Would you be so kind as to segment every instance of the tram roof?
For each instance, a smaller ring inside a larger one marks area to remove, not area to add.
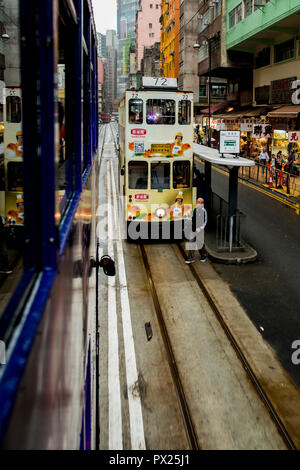
[[[232,154],[225,154],[221,155],[217,149],[213,149],[200,144],[195,144],[194,142],[193,146],[194,154],[200,158],[201,160],[220,165],[225,166],[243,166],[247,167],[254,166],[255,162],[252,160],[241,157],[236,157]]]

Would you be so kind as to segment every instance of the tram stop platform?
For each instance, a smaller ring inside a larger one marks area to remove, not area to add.
[[[220,154],[218,150],[207,147],[203,145],[194,144],[194,153],[199,159],[203,161],[205,168],[205,184],[209,195],[208,208],[208,224],[205,230],[205,242],[206,250],[210,259],[214,261],[226,264],[239,264],[256,261],[258,255],[256,250],[244,241],[245,232],[242,230],[246,215],[241,213],[237,207],[238,195],[238,173],[239,167],[249,167],[255,164],[252,160],[229,154]],[[227,168],[229,172],[228,202],[222,199],[211,191],[211,165],[214,164]]]
[[[250,262],[254,262],[257,258],[258,254],[256,250],[248,244],[244,242],[242,247],[234,249],[232,252],[218,249],[217,245],[216,236],[215,232],[211,230],[207,230],[205,233],[205,246],[208,256],[212,261],[224,264],[244,264]]]

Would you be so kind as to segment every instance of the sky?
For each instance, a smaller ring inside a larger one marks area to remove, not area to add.
[[[106,30],[112,29],[116,30],[117,26],[116,25],[117,18],[116,5],[116,0],[92,0],[94,12],[96,27],[97,32],[104,34],[106,33]]]

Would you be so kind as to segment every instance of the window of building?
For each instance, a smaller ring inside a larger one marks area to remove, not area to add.
[[[147,189],[148,187],[148,162],[130,161],[128,164],[129,189]]]
[[[153,4],[150,4],[150,9],[154,8],[153,7]]]
[[[129,123],[136,124],[142,124],[143,122],[143,100],[139,99],[130,99],[128,103],[129,116],[128,114]]]
[[[147,124],[161,124],[166,125],[175,124],[175,101],[167,99],[149,99],[147,101],[146,108]]]
[[[271,51],[270,47],[268,47],[263,49],[257,54],[257,55],[255,59],[255,68],[259,68],[265,66],[270,65],[271,57]]]
[[[211,95],[212,97],[221,98],[225,98],[227,93],[227,85],[225,84],[212,84],[211,87]]]
[[[199,88],[199,97],[206,97],[207,93],[206,92],[206,85],[200,85]]]
[[[249,16],[252,12],[253,0],[244,0],[244,13],[245,17]]]
[[[173,188],[185,188],[190,187],[190,162],[188,161],[179,161],[173,163]]]
[[[180,100],[178,104],[178,123],[181,124],[190,124],[191,120],[191,102],[188,100]]]
[[[156,9],[159,9],[160,5],[158,4],[156,4]]]
[[[152,23],[149,23],[149,29],[152,29]]]
[[[269,104],[270,88],[270,86],[264,86],[260,87],[256,87],[255,90],[255,98],[256,104]]]
[[[274,46],[274,61],[275,63],[287,60],[292,59],[295,57],[295,41],[296,40],[292,39],[279,44]]]
[[[170,163],[166,162],[156,162],[151,164],[151,189],[170,189]]]
[[[242,20],[242,3],[241,3],[234,8],[234,9],[229,12],[229,28],[233,27],[236,24]]]

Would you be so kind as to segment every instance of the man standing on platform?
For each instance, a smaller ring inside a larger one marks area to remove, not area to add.
[[[198,198],[196,202],[196,208],[194,209],[192,217],[191,232],[189,239],[189,243],[188,258],[185,263],[189,264],[195,262],[194,251],[197,250],[199,251],[201,263],[206,261],[206,254],[204,244],[204,229],[207,223],[207,212],[204,206],[204,198]]]

